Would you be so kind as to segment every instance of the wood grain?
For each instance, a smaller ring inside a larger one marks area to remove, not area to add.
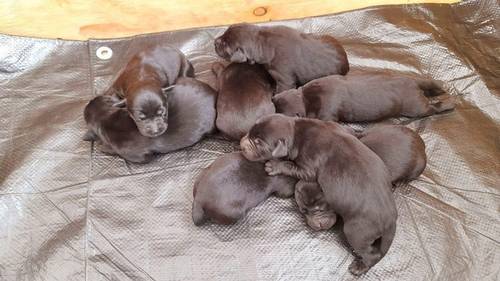
[[[437,3],[453,3],[457,0],[361,0],[357,1],[331,0],[304,0],[300,1],[294,0],[198,0],[178,1],[158,0],[140,1],[134,0],[1,0],[0,5],[0,33],[49,38],[58,38],[84,40],[90,38],[111,38],[127,36],[138,34],[207,26],[222,25],[240,22],[258,22],[276,20],[308,17],[333,13],[376,5],[403,4],[428,2]]]

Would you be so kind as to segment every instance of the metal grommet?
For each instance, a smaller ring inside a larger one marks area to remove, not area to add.
[[[267,8],[265,7],[258,7],[254,9],[253,14],[256,16],[265,16],[263,15],[267,14]]]
[[[96,51],[96,55],[99,59],[103,60],[107,60],[111,58],[113,54],[113,53],[112,49],[106,46],[100,46]]]

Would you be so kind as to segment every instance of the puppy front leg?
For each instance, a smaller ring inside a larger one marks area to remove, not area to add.
[[[266,162],[265,165],[265,171],[271,176],[282,174],[302,180],[307,181],[316,181],[316,176],[315,172],[298,166],[292,161],[282,161],[273,159]]]

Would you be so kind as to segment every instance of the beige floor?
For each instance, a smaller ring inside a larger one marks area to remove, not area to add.
[[[0,33],[49,38],[59,38],[84,40],[90,38],[108,38],[128,36],[137,34],[206,26],[220,25],[241,22],[256,22],[306,17],[333,13],[376,5],[420,3],[424,2],[443,3],[453,3],[457,0],[366,0],[353,1],[295,0],[272,0],[268,1],[258,0],[198,0],[178,1],[158,0],[141,1],[133,0],[69,0],[2,0],[0,4]]]

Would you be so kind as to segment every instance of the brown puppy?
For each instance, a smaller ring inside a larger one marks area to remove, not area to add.
[[[398,125],[377,125],[356,134],[360,141],[368,147],[382,159],[389,171],[392,183],[403,181],[410,181],[419,177],[425,169],[427,160],[425,150],[425,144],[421,137],[414,131],[404,126]]]
[[[179,78],[176,85],[169,89],[166,93],[169,114],[168,121],[169,129],[160,136],[153,138],[143,136],[137,128],[133,120],[125,109],[113,106],[118,99],[114,96],[103,95],[95,98],[89,102],[84,111],[84,116],[89,130],[85,135],[84,140],[94,140],[98,142],[102,151],[111,154],[116,154],[129,161],[141,163],[150,162],[154,153],[165,153],[190,146],[201,140],[205,135],[214,131],[216,92],[206,84],[191,78]]]
[[[217,101],[217,112],[216,127],[229,138],[239,140],[244,136],[259,117],[266,115],[275,113],[275,109],[271,99],[272,98],[275,82],[262,65],[257,64],[237,63],[232,63],[225,68],[222,63],[215,63],[212,68],[217,77],[218,96]]]
[[[179,50],[167,45],[159,45],[140,52],[131,59],[121,74],[112,86],[106,93],[117,95],[124,100],[116,105],[126,105],[128,112],[142,135],[149,137],[155,137],[164,133],[167,129],[168,105],[163,93],[162,88],[169,86],[174,84],[178,77],[194,77],[194,71],[191,64]]]
[[[391,182],[408,181],[418,178],[425,168],[426,164],[425,144],[419,135],[412,130],[403,126],[381,125],[368,129],[357,135],[364,144],[378,155],[384,162],[390,173]],[[305,215],[307,224],[315,230],[326,230],[332,227],[336,221],[336,214],[328,204],[322,190],[316,182],[311,182],[299,181],[296,186],[295,191],[295,197],[300,212]]]
[[[225,154],[218,158],[207,168],[203,170],[196,180],[193,191],[193,199],[192,217],[195,225],[201,225],[205,220],[210,219],[215,222],[221,224],[230,224],[234,223],[241,218],[251,209],[255,207],[266,199],[272,194],[282,197],[289,197],[293,195],[294,187],[297,180],[293,178],[284,176],[269,177],[264,170],[264,164],[257,162],[251,162],[244,158],[240,152]]]
[[[371,73],[355,74],[351,73],[346,76],[334,75],[317,79],[308,83],[301,88],[289,90],[278,94],[273,98],[277,112],[290,116],[297,116],[313,118],[329,121],[338,121],[353,122],[374,121],[386,118],[405,116],[406,117],[423,117],[453,109],[455,105],[453,98],[445,93],[442,87],[442,83],[431,79],[416,79],[394,74],[378,73]],[[443,95],[433,102],[428,97],[438,96]]]
[[[384,162],[372,151],[349,132],[337,123],[304,118],[293,118],[278,114],[274,114],[259,119],[240,143],[243,155],[251,161],[262,161],[269,160],[265,165],[269,175],[281,174],[295,177],[305,181],[318,182],[325,195],[326,201],[335,213],[344,219],[344,232],[350,245],[358,256],[349,267],[351,273],[357,275],[364,273],[384,256],[392,243],[396,228],[397,211],[391,191],[390,177]],[[285,157],[291,161],[276,160]]]
[[[336,39],[327,35],[314,35],[301,33],[294,29],[284,26],[272,26],[264,27],[248,24],[237,24],[229,26],[225,33],[216,39],[214,44],[216,52],[219,56],[232,62],[246,62],[263,64],[277,83],[276,93],[302,85],[314,79],[333,74],[347,74],[349,67],[346,52]]]
[[[337,220],[337,216],[326,200],[325,196],[320,187],[316,182],[311,182],[300,180],[295,187],[295,198],[300,212],[305,216],[307,224],[315,231],[326,230],[334,226]]]

